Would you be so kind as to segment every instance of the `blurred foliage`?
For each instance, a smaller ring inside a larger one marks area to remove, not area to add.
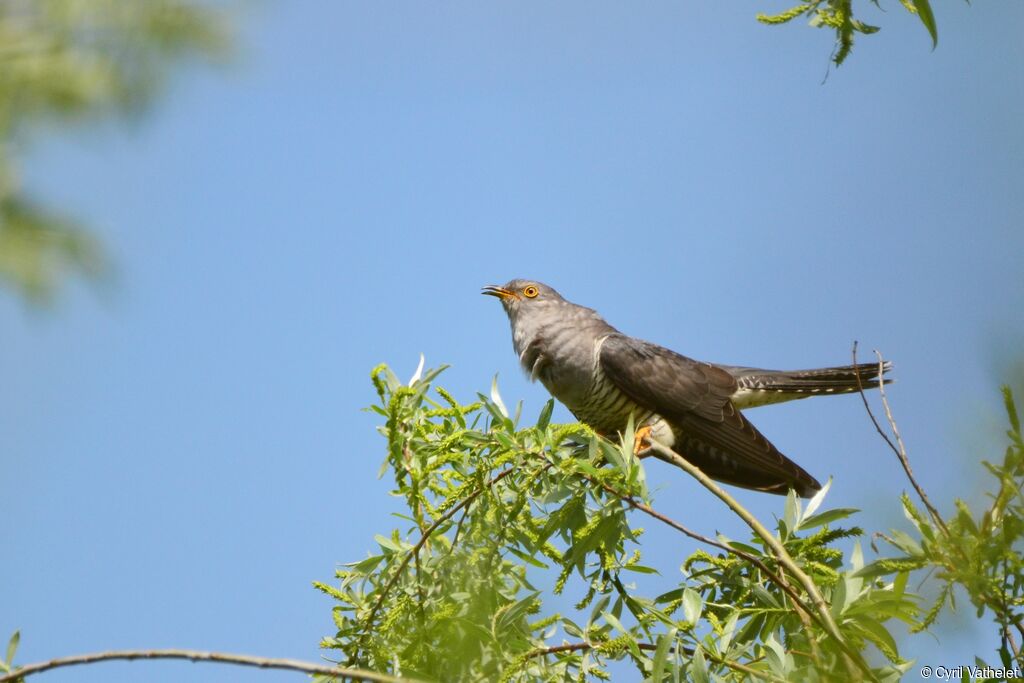
[[[0,0],[0,282],[16,288],[36,302],[50,297],[61,276],[70,271],[96,275],[106,268],[102,250],[96,239],[60,211],[51,210],[29,196],[19,181],[18,163],[36,132],[48,124],[64,125],[100,119],[116,113],[138,113],[159,93],[173,64],[191,56],[213,57],[224,53],[229,42],[222,14],[183,0]]]
[[[766,24],[783,24],[802,16],[807,16],[811,26],[832,29],[836,35],[836,48],[831,58],[837,66],[842,64],[851,52],[856,34],[868,35],[878,31],[880,27],[867,24],[855,18],[853,11],[853,0],[808,0],[775,15],[758,14],[756,19]],[[899,0],[906,10],[917,16],[931,37],[933,46],[937,45],[937,29],[935,19],[929,0]],[[874,5],[880,7],[878,0],[871,0]]]

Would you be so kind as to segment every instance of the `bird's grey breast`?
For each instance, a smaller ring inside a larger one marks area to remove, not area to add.
[[[522,316],[512,324],[514,347],[526,372],[534,379],[538,379],[553,396],[574,411],[585,402],[594,377],[594,352],[599,339],[616,331],[592,310],[565,302],[529,316]]]

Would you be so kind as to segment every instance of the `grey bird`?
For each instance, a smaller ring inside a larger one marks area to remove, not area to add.
[[[600,434],[611,436],[626,429],[631,415],[637,428],[637,444],[650,437],[672,448],[712,478],[735,486],[782,495],[792,488],[801,496],[810,496],[821,488],[817,480],[785,456],[744,417],[742,409],[819,395],[858,392],[858,372],[863,388],[876,388],[892,365],[865,364],[794,371],[779,371],[699,362],[653,343],[621,334],[594,310],[568,301],[552,288],[538,281],[515,279],[502,286],[486,285],[481,293],[499,298],[509,319],[516,353],[523,368],[579,419]]]

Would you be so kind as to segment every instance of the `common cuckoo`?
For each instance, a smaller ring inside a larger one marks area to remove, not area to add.
[[[485,286],[482,293],[499,298],[510,321],[514,348],[524,369],[577,417],[600,434],[613,435],[626,429],[631,413],[637,429],[637,444],[650,437],[672,448],[715,480],[742,487],[782,495],[792,488],[801,496],[810,496],[821,487],[817,480],[785,456],[744,417],[742,409],[819,395],[857,392],[857,373],[864,388],[877,387],[890,365],[867,364],[794,371],[780,371],[700,362],[650,342],[627,336],[606,322],[595,310],[569,302],[552,288],[540,282],[515,279],[502,286]]]

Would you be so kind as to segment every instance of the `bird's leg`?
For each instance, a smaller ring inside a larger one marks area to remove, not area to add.
[[[649,438],[652,432],[652,427],[648,425],[644,425],[635,431],[633,451],[635,457],[641,458],[645,457],[649,454],[644,452],[650,449],[651,445]]]

